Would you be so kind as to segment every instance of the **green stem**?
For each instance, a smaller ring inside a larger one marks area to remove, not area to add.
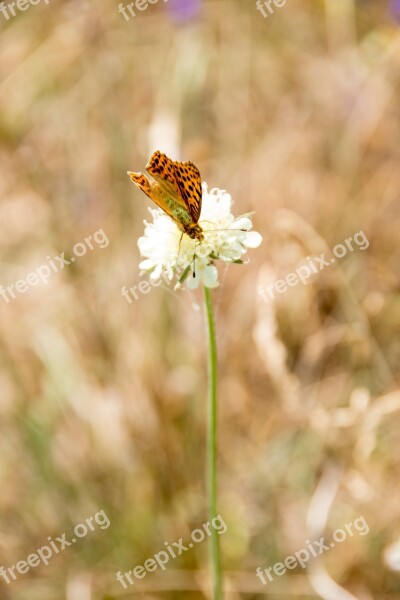
[[[211,295],[210,289],[204,286],[205,311],[206,315],[208,335],[208,377],[209,383],[208,406],[208,422],[207,455],[208,503],[208,515],[211,522],[218,514],[218,509],[217,498],[218,494],[217,473],[217,419],[218,415],[217,392],[217,351],[214,319]],[[211,527],[211,559],[213,582],[213,600],[222,600],[222,587],[221,566],[219,542],[219,535],[215,529]]]

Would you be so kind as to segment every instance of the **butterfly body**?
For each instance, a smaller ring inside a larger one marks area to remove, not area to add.
[[[201,178],[199,171],[193,163],[173,161],[157,150],[151,157],[146,167],[150,177],[142,173],[127,172],[137,187],[149,196],[166,214],[172,218],[181,231],[191,238],[201,241],[204,239],[202,229],[198,222],[200,216],[202,195]]]

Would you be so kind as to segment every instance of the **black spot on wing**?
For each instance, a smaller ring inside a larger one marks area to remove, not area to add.
[[[202,192],[201,183],[201,178],[199,170],[193,163],[189,162],[182,163],[176,162],[174,163],[175,171],[175,175],[182,197],[186,204],[194,222],[196,223],[200,217]]]
[[[176,182],[174,176],[173,171],[170,165],[172,161],[164,154],[159,151],[154,152],[146,166],[146,170],[153,175],[155,174],[168,181],[176,187]]]

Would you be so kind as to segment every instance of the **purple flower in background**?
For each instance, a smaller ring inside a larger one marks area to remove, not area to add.
[[[390,12],[394,19],[400,22],[400,0],[389,0],[389,4]]]
[[[167,9],[173,19],[179,21],[185,21],[194,19],[199,13],[202,2],[202,0],[166,0],[167,4]]]

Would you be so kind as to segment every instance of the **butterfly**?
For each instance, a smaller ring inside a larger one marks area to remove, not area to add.
[[[193,239],[200,241],[204,239],[202,227],[198,224],[201,211],[202,201],[202,190],[200,173],[195,164],[189,161],[185,162],[173,161],[164,154],[157,150],[152,155],[147,165],[146,169],[151,178],[142,173],[127,172],[135,185],[140,189],[162,209],[167,215],[171,217],[181,231]]]

